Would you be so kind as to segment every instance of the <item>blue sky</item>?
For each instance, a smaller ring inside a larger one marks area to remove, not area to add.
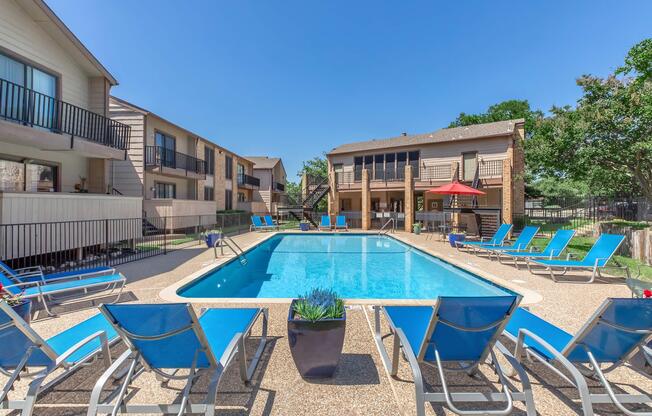
[[[573,80],[585,72],[604,76],[621,63],[630,46],[652,35],[652,1],[467,1],[459,2],[411,1],[277,0],[188,1],[122,0],[45,0],[121,83],[112,93],[148,109],[242,155],[266,155],[282,157],[291,180],[303,161],[346,142],[432,131],[445,126],[461,112],[478,112],[504,99],[528,99],[533,107],[547,110],[553,105],[574,104],[580,93]]]

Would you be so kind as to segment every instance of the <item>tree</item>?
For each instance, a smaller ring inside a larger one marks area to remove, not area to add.
[[[646,39],[630,49],[623,65],[607,78],[585,75],[576,80],[583,93],[575,109],[568,107],[551,109],[552,116],[539,122],[535,134],[526,146],[528,164],[537,174],[585,181],[593,193],[635,195],[641,193],[652,203],[652,39]]]
[[[302,167],[297,174],[300,178],[303,174],[314,177],[324,179],[328,177],[328,165],[327,161],[325,157],[318,156],[302,163]]]
[[[537,121],[544,117],[544,113],[539,110],[532,110],[527,100],[507,100],[489,107],[486,113],[472,114],[460,113],[456,119],[448,127],[457,127],[462,126],[523,118],[525,121],[525,128],[526,134],[530,135],[534,131]]]

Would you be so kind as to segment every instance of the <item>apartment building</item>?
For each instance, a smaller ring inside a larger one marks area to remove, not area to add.
[[[363,230],[380,224],[386,213],[398,213],[404,219],[406,231],[410,231],[414,221],[429,217],[426,213],[451,212],[452,220],[473,233],[481,232],[481,228],[503,222],[511,223],[514,215],[524,212],[524,157],[522,144],[524,139],[524,120],[520,119],[438,130],[431,133],[411,135],[403,134],[397,137],[346,144],[336,147],[327,154],[329,169],[328,199],[330,213],[348,212],[352,217],[359,216]],[[455,180],[476,187],[486,193],[475,200],[460,197],[451,208],[451,197],[425,192],[428,190]]]
[[[281,158],[277,158],[264,156],[247,156],[246,158],[254,163],[253,175],[260,180],[260,187],[254,191],[251,212],[263,214],[272,214],[276,215],[278,206],[283,203],[286,196],[285,188],[287,175],[283,164]]]
[[[124,160],[130,139],[130,126],[108,118],[110,89],[118,82],[52,11],[42,0],[5,0],[0,3],[0,224],[30,223],[75,220],[139,217],[142,203],[139,198],[123,197],[112,192],[110,174],[112,161]]]
[[[110,115],[112,119],[131,127],[131,144],[125,161],[117,161],[113,164],[112,179],[114,186],[121,194],[143,198],[143,215],[147,217],[169,217],[215,215],[216,211],[249,210],[250,204],[259,185],[259,180],[253,176],[254,163],[148,110],[116,97],[110,97]]]

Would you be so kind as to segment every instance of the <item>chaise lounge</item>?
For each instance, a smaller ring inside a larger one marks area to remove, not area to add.
[[[461,248],[466,248],[467,250],[473,248],[476,253],[479,247],[485,249],[490,247],[494,247],[494,248],[502,246],[504,242],[512,228],[512,224],[501,224],[499,228],[491,238],[486,241],[482,237],[480,241],[455,241],[455,245],[458,250]]]

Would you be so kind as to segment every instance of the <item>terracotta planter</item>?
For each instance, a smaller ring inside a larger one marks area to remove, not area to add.
[[[340,319],[331,319],[312,322],[294,318],[294,312],[293,307],[297,300],[293,300],[290,309],[288,319],[288,338],[292,357],[301,376],[305,378],[327,378],[332,377],[337,367],[342,351],[344,341],[346,322],[346,311]]]

